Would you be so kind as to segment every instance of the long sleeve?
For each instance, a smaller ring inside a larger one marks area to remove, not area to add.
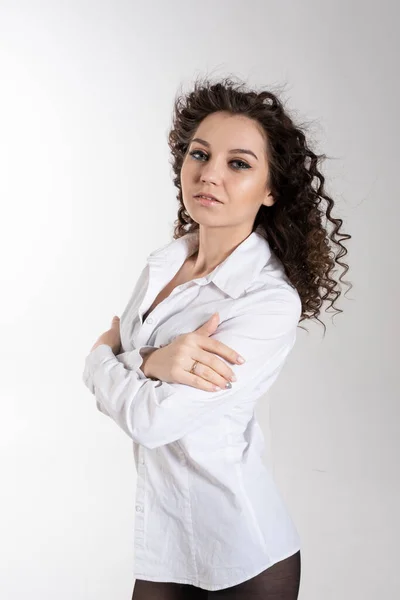
[[[114,356],[127,369],[135,371],[139,379],[145,379],[146,377],[141,369],[141,367],[144,357],[148,355],[151,351],[157,350],[157,347],[146,345],[132,351],[127,351]],[[100,401],[101,395],[100,391],[96,389],[89,368],[88,361],[85,361],[85,366],[82,378],[84,383],[86,386],[96,398],[96,406],[99,411],[108,416],[110,416],[106,409],[105,410],[104,401]]]
[[[172,442],[228,412],[232,406],[246,400],[246,391],[256,386],[264,393],[277,377],[296,339],[296,332],[301,309],[294,295],[283,288],[267,298],[266,302],[255,304],[254,311],[238,314],[223,321],[210,337],[221,341],[242,355],[247,361],[241,365],[232,364],[226,361],[235,373],[237,381],[232,384],[232,388],[214,392],[204,391],[189,385],[164,382],[147,378],[139,374],[138,365],[143,360],[138,350],[132,351],[130,358],[133,369],[126,368],[107,345],[100,345],[86,357],[85,366],[88,381],[93,382],[96,398],[107,413],[134,441],[148,448],[155,448]]]

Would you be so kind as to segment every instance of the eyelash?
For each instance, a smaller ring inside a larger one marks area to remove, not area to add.
[[[243,161],[239,159],[235,159],[229,162],[243,163],[241,164],[245,165],[245,168],[242,167],[237,170],[244,170],[252,168],[249,165]],[[203,151],[199,150],[194,150],[190,152],[189,155],[192,156],[195,154],[200,153],[204,155],[206,155]]]

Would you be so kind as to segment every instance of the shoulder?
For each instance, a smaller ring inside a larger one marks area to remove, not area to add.
[[[261,270],[257,276],[253,281],[246,289],[243,295],[235,302],[236,308],[235,312],[248,312],[254,315],[267,316],[275,316],[281,320],[286,320],[289,327],[293,326],[297,327],[302,311],[302,304],[300,296],[296,288],[290,281],[285,272],[282,263],[273,254],[271,258],[268,262]]]

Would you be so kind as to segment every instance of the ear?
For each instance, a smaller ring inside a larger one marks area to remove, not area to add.
[[[263,205],[268,206],[272,206],[275,202],[275,200],[270,192],[268,192],[263,201]]]

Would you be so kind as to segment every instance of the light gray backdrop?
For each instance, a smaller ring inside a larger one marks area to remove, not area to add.
[[[353,290],[338,303],[344,314],[324,317],[328,330],[324,340],[320,325],[308,324],[309,334],[299,330],[297,343],[282,374],[257,411],[267,439],[266,457],[303,539],[301,600],[372,600],[398,597],[399,482],[398,283],[399,147],[398,25],[396,1],[204,1],[133,2],[120,0],[20,1],[0,1],[0,60],[1,334],[1,397],[0,596],[6,600],[128,600],[133,588],[133,534],[135,473],[131,441],[111,420],[95,410],[95,401],[81,381],[85,357],[100,334],[109,328],[113,314],[121,315],[148,253],[170,240],[177,208],[166,140],[174,96],[180,85],[187,90],[196,74],[235,75],[257,85],[284,86],[283,98],[300,119],[311,120],[316,149],[334,158],[324,165],[328,191],[337,202],[334,216],[343,218],[352,239],[346,244]]]

